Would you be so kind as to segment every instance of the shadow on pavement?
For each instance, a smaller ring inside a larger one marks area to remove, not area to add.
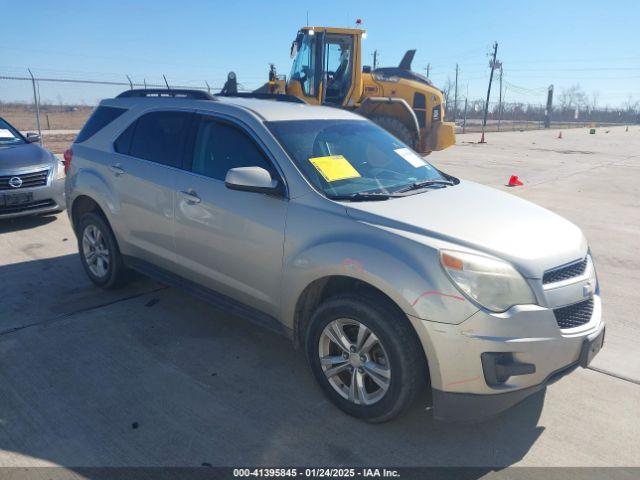
[[[90,287],[75,255],[0,266],[5,301],[21,308],[10,310],[14,322],[33,323],[22,318],[38,318],[38,325],[0,334],[0,385],[0,464],[28,465],[51,463],[65,467],[142,466],[272,466],[295,465],[330,466],[480,466],[483,473],[519,462],[544,430],[537,425],[545,396],[541,391],[495,420],[471,425],[445,424],[433,421],[426,395],[405,415],[389,423],[373,426],[343,414],[325,399],[308,370],[303,353],[293,350],[288,340],[218,310],[178,290],[166,289],[142,293],[156,284],[142,279],[117,293],[122,300]],[[76,312],[60,319],[58,312]]]
[[[0,314],[0,332],[47,320],[115,301],[127,297],[159,288],[160,285],[144,277],[133,275],[132,281],[126,289],[107,291],[99,289],[91,283],[83,269],[78,254],[73,254],[0,266],[0,292],[2,292],[2,310]],[[35,244],[26,247],[36,248]]]
[[[0,219],[0,234],[14,232],[43,226],[55,221],[57,219],[56,214],[49,214],[47,215],[31,216],[19,217],[7,219]]]

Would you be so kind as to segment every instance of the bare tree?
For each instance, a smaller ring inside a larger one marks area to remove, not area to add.
[[[638,101],[634,101],[632,95],[628,95],[626,100],[624,101],[623,106],[627,114],[631,114],[635,112],[640,106],[640,102]]]
[[[584,108],[588,103],[587,96],[581,88],[579,84],[575,84],[567,88],[563,89],[560,95],[559,94],[558,102],[562,110],[571,110],[577,108]]]
[[[452,78],[448,77],[446,82],[443,88],[442,87],[442,92],[445,99],[445,109],[448,113],[449,109],[449,97],[454,88],[454,82],[450,79]]]
[[[598,102],[600,97],[600,92],[598,91],[593,91],[591,95],[591,102],[590,106],[592,111],[593,111],[597,110],[598,106]]]

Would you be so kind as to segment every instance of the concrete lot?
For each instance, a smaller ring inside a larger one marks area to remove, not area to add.
[[[563,131],[564,139],[556,139],[557,131],[491,133],[484,145],[468,143],[480,139],[478,134],[457,137],[460,145],[432,155],[430,161],[452,174],[502,189],[510,174],[518,174],[526,184],[512,191],[567,217],[582,227],[590,240],[602,286],[605,316],[608,324],[606,345],[590,369],[577,371],[494,420],[475,425],[452,425],[433,422],[426,395],[408,415],[385,425],[368,425],[343,414],[325,400],[307,369],[302,353],[292,350],[287,340],[226,314],[179,291],[139,278],[122,291],[105,293],[92,287],[78,263],[76,242],[65,214],[0,222],[0,289],[3,293],[0,320],[0,466],[168,466],[233,465],[326,465],[623,466],[640,466],[640,325],[635,315],[640,306],[637,290],[640,278],[640,127],[627,132],[622,127],[589,135],[583,130]]]

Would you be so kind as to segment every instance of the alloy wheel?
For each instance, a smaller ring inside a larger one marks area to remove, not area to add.
[[[82,238],[82,245],[84,258],[91,273],[98,278],[104,278],[108,273],[110,258],[109,250],[104,236],[97,226],[89,224],[84,230]]]
[[[367,326],[353,319],[342,318],[331,321],[323,330],[320,336],[318,350],[322,369],[330,385],[344,398],[357,405],[372,405],[381,400],[389,389],[391,380],[391,370],[388,356],[380,340]]]

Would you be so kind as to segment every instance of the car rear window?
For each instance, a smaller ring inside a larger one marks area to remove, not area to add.
[[[75,143],[79,143],[84,142],[107,125],[127,111],[127,109],[103,106],[99,106],[93,113],[75,139]]]

